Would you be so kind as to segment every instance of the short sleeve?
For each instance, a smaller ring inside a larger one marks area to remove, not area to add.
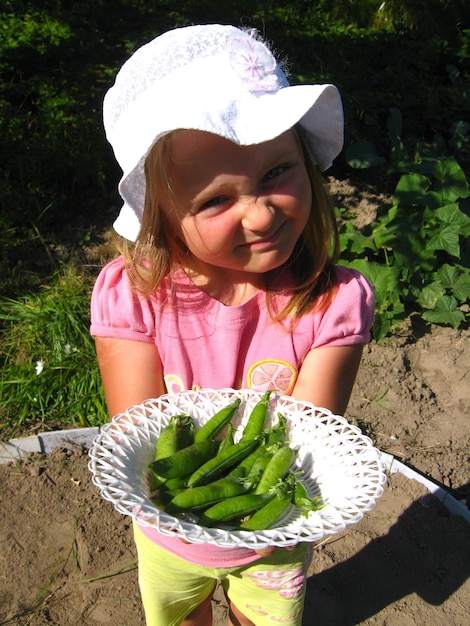
[[[91,319],[90,332],[92,336],[135,340],[153,343],[155,334],[155,317],[149,300],[137,294],[130,287],[124,267],[123,257],[118,257],[106,265],[101,271],[96,280],[91,297]]]
[[[362,274],[351,268],[337,267],[338,286],[336,294],[330,305],[322,314],[320,322],[317,327],[312,348],[324,346],[333,346],[364,344],[370,341],[374,312],[374,296],[372,287]]]

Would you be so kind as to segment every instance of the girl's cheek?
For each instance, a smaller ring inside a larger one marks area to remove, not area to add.
[[[310,208],[312,200],[312,193],[310,181],[306,170],[302,169],[291,181],[289,186],[285,191],[286,196],[289,196],[292,200],[293,204],[297,204],[297,206]]]
[[[219,215],[200,219],[194,224],[195,228],[194,228],[201,240],[209,244],[223,244],[224,241],[229,241],[238,228],[239,222],[235,221],[227,211]]]
[[[216,251],[224,248],[229,244],[233,237],[233,233],[228,224],[223,223],[223,220],[200,220],[197,224],[193,223],[189,226],[182,228],[182,235],[186,244],[191,248],[209,251]]]

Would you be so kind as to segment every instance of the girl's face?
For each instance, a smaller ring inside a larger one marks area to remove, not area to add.
[[[312,196],[311,187],[301,150],[294,131],[289,131],[269,142],[248,146],[240,146],[216,135],[200,131],[182,130],[175,133],[171,141],[169,175],[172,193],[163,196],[161,205],[176,235],[187,246],[189,267],[210,280],[216,280],[257,282],[255,276],[279,267],[289,258],[306,224],[311,208]]]

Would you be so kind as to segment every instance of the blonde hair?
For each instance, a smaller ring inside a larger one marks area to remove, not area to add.
[[[277,292],[273,289],[271,275],[267,275],[267,302],[271,316],[278,321],[288,318],[294,319],[311,311],[326,308],[333,298],[335,292],[336,278],[334,263],[337,259],[339,247],[339,238],[334,208],[323,177],[309,155],[303,135],[303,129],[297,125],[294,129],[302,150],[312,190],[312,206],[305,229],[297,242],[292,255],[283,267],[289,267],[294,277],[294,288],[289,290],[290,298],[288,304],[281,309],[277,305]],[[185,253],[179,240],[175,237],[164,213],[160,208],[159,198],[164,190],[167,196],[172,194],[168,168],[171,138],[173,133],[168,133],[153,146],[145,162],[146,194],[141,228],[135,244],[122,238],[116,238],[117,248],[122,255],[133,287],[142,294],[148,295],[155,291],[164,279],[178,269]]]

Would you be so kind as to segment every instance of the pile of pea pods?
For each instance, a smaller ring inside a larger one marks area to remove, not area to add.
[[[176,517],[189,512],[196,517],[198,525],[209,527],[227,527],[250,531],[265,530],[276,525],[290,505],[295,505],[306,514],[323,506],[321,498],[309,496],[298,472],[291,469],[298,453],[287,443],[287,419],[279,412],[277,422],[269,428],[265,427],[271,391],[267,391],[252,409],[238,443],[234,441],[235,429],[231,421],[242,401],[238,398],[219,410],[197,431],[192,417],[185,413],[171,417],[169,423],[161,432],[156,444],[155,459],[149,464],[151,501],[160,509]],[[225,430],[224,437],[219,436]]]

